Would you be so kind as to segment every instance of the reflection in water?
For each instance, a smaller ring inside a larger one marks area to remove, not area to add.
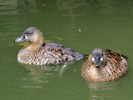
[[[36,0],[14,0],[12,1],[8,0],[2,1],[4,0],[0,1],[0,12],[1,10],[0,15],[15,15],[21,12],[22,13],[28,12],[29,13],[33,13],[37,12],[37,8],[34,7],[37,7],[36,2]]]
[[[103,91],[111,91],[115,89],[116,82],[115,84],[115,82],[111,82],[99,83],[91,82],[87,82],[87,85],[90,91],[89,98],[92,100],[106,100],[112,97],[113,96],[109,94],[105,94],[107,93]]]
[[[70,64],[66,63],[64,65],[60,65],[52,66],[53,65],[49,66],[44,66],[28,65],[22,65],[29,71],[28,76],[29,77],[25,77],[21,80],[26,81],[26,84],[22,85],[23,88],[42,88],[42,86],[40,85],[47,83],[49,83],[49,80],[54,77],[56,77],[61,78],[65,70],[68,66],[68,65],[74,63],[72,62],[68,63]],[[30,84],[27,84],[27,81],[30,81]]]
[[[111,3],[114,3],[110,1],[112,0],[105,1],[107,0],[103,0],[106,2],[102,2],[101,5],[103,8],[99,10],[104,14],[112,14],[114,10],[113,4]]]
[[[43,10],[47,8],[44,8],[50,5],[51,7],[51,4],[57,7],[58,10],[66,10],[65,13],[68,10],[73,9],[73,10],[81,8],[90,7],[89,11],[91,9],[93,9],[93,10],[97,8],[101,13],[106,14],[111,14],[115,12],[120,8],[122,8],[121,12],[123,12],[123,10],[127,11],[127,9],[132,11],[133,7],[133,1],[131,0],[121,1],[121,3],[120,4],[118,0],[60,0],[50,1],[44,0],[46,1],[41,0],[43,1],[33,0],[16,0],[10,1],[12,0],[7,0],[3,1],[4,0],[0,1],[0,11],[1,11],[0,15],[8,15],[17,14],[21,12],[22,13],[26,12],[30,13],[34,13],[43,12],[46,10]],[[83,12],[78,12],[81,13]],[[126,9],[123,9],[124,8]]]
[[[101,13],[106,14],[111,14],[126,13],[128,8],[131,12],[132,11],[133,5],[132,6],[133,1],[132,0],[128,0],[124,1],[125,0],[121,1],[121,3],[118,2],[120,1],[114,0],[98,0],[99,2],[99,4],[98,5],[100,9],[99,9]]]
[[[133,28],[132,30],[133,23],[132,25],[133,0],[70,0],[0,0],[0,26],[1,28],[0,33],[1,67],[0,71],[1,75],[0,79],[1,81],[1,98],[7,98],[4,100],[13,99],[21,100],[24,96],[26,100],[33,99],[31,100],[42,99],[47,99],[54,100],[52,99],[63,100],[76,100],[72,98],[77,97],[77,100],[84,100],[82,99],[84,96],[85,100],[109,100],[117,99],[120,95],[119,100],[122,99],[131,99],[133,98],[132,93],[132,82],[133,78],[131,67],[129,74],[130,78],[123,82],[120,80],[119,85],[112,82],[104,84],[91,83],[87,83],[88,88],[86,88],[86,84],[82,84],[80,80],[80,71],[76,71],[83,65],[81,64],[74,64],[70,67],[61,65],[60,66],[38,67],[21,65],[25,67],[24,70],[16,63],[17,61],[15,56],[18,51],[18,46],[14,45],[13,41],[24,28],[28,26],[36,26],[42,28],[46,27],[46,32],[50,33],[49,36],[53,36],[57,33],[67,33],[67,35],[62,39],[67,40],[69,37],[69,31],[71,36],[70,42],[62,41],[61,40],[62,44],[68,43],[66,44],[70,46],[75,42],[76,43],[75,39],[78,38],[78,45],[87,46],[87,49],[91,50],[90,49],[95,46],[99,46],[100,42],[102,47],[107,47],[115,49],[119,47],[122,50],[129,51],[125,53],[130,56],[129,64],[132,65],[132,36]],[[76,47],[82,52],[86,52],[84,48],[80,48]],[[106,20],[106,19],[112,20],[110,26]],[[105,31],[106,35],[102,35]],[[77,70],[73,73],[73,69]],[[9,70],[14,70],[10,73]],[[68,73],[66,73],[66,68],[67,70]],[[98,39],[98,42],[95,40]],[[78,31],[74,30],[80,30]]]
[[[81,7],[87,6],[88,4],[86,0],[56,0],[56,4],[59,10],[65,10],[69,9],[67,10],[71,9],[75,9]]]
[[[91,82],[87,82],[87,86],[92,90],[112,90],[116,87],[113,85],[117,84],[115,82],[113,83],[114,82],[109,83],[111,82],[99,83]]]
[[[108,96],[105,94],[93,93],[92,92],[90,99],[91,100],[106,100],[111,99],[112,96],[110,96],[112,95]]]
[[[16,0],[11,1],[9,0],[3,0],[5,1],[1,0],[0,3],[0,15],[7,15],[16,14],[17,11],[16,8],[17,5]]]
[[[76,25],[76,17],[80,17],[85,15],[84,12],[75,12],[75,9],[82,7],[80,8],[87,6],[88,6],[88,2],[85,1],[87,0],[70,0],[72,1],[66,0],[56,0],[56,5],[58,10],[63,12],[61,13],[60,17],[61,16],[65,18],[70,18],[69,25],[67,31],[68,29],[68,33],[74,33],[75,28],[76,30],[76,31],[80,33],[81,31],[82,33],[82,29],[81,28],[77,28]]]

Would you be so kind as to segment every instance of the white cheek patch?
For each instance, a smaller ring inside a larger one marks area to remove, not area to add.
[[[26,41],[28,38],[28,36],[25,36]]]
[[[100,61],[103,61],[103,58],[100,58]]]
[[[93,58],[92,56],[92,62],[96,61],[95,60],[94,56]]]

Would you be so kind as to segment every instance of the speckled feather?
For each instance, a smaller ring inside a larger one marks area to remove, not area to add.
[[[91,59],[91,53],[88,59],[83,65],[81,70],[81,74],[84,79],[93,81],[98,82],[104,82],[114,80],[118,78],[124,74],[124,72],[125,74],[128,68],[126,59],[124,58],[125,57],[117,53],[107,49],[103,51],[104,58],[104,62],[102,64],[99,68],[96,68],[93,64],[90,59]]]
[[[65,47],[59,44],[51,43],[46,43],[46,44],[35,51],[31,51],[25,48],[25,49],[20,50],[20,52],[18,54],[18,61],[25,64],[29,64],[42,65],[54,65],[59,64],[70,61],[74,60],[78,60],[83,59],[83,55],[74,51],[73,50],[69,48],[65,48]]]

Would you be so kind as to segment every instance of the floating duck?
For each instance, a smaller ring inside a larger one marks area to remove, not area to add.
[[[22,35],[15,40],[15,42],[28,42],[30,43],[27,47],[23,48],[18,52],[18,56],[17,58],[18,62],[25,64],[42,65],[53,65],[60,64],[71,61],[76,60],[80,60],[84,58],[84,55],[77,52],[76,52],[70,48],[67,48],[59,44],[53,43],[45,43],[44,40],[43,34],[40,30],[35,27],[30,27],[26,29]]]
[[[95,48],[89,56],[88,59],[83,65],[81,70],[81,74],[84,79],[96,82],[104,82],[111,81],[117,79],[121,76],[126,73],[128,68],[127,61],[126,62],[127,57],[119,54],[110,50],[107,49],[103,50],[99,48]]]

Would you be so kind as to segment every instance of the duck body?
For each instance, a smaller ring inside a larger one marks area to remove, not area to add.
[[[27,48],[25,48],[19,51],[18,56],[18,58],[17,58],[20,63],[28,64],[41,65],[52,65],[61,64],[65,62],[76,60],[80,60],[83,59],[83,55],[74,51],[73,50],[69,48],[65,48],[64,46],[58,44],[52,43],[46,43],[45,45],[34,51],[32,51]]]
[[[117,79],[124,74],[125,74],[128,68],[127,62],[125,56],[123,56],[117,53],[107,49],[106,50],[102,50],[98,48],[94,49],[92,54],[89,55],[88,59],[83,65],[81,70],[81,74],[84,79],[96,82],[104,82],[111,81]]]
[[[79,60],[83,59],[83,55],[79,53],[74,51],[70,48],[67,48],[59,44],[51,43],[44,43],[43,35],[42,35],[41,31],[34,27],[29,27],[31,28],[27,28],[25,32],[20,37],[15,40],[15,42],[21,42],[25,41],[30,42],[30,45],[25,48],[23,48],[18,52],[18,56],[17,58],[18,62],[25,64],[44,65],[53,65],[60,64],[71,61],[75,60]]]

